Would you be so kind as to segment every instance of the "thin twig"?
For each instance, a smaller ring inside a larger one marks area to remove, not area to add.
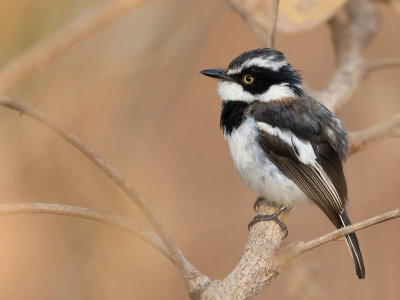
[[[366,146],[382,138],[391,134],[395,128],[400,128],[400,112],[392,117],[372,127],[360,131],[350,132],[349,135],[350,145],[348,153],[349,155],[354,153],[360,150]]]
[[[0,203],[0,216],[12,214],[23,214],[27,213],[38,214],[48,214],[70,216],[93,220],[125,231],[135,235],[158,250],[173,262],[165,246],[160,238],[153,233],[145,229],[128,219],[117,215],[104,213],[91,209],[82,207],[60,204],[39,203],[35,202],[30,202],[26,203]]]
[[[121,174],[113,168],[100,156],[91,148],[78,139],[76,136],[66,131],[54,122],[49,119],[41,112],[20,102],[5,96],[0,96],[0,105],[16,110],[33,118],[52,130],[81,152],[98,167],[115,183],[118,185],[139,208],[145,215],[157,232],[168,250],[171,259],[178,268],[184,275],[185,278],[197,270],[187,262],[180,250],[170,235],[161,223],[153,211],[144,200]]]
[[[279,0],[274,0],[273,3],[273,24],[270,36],[270,48],[273,49],[275,48],[275,39],[277,27],[278,16]]]
[[[392,219],[400,217],[400,208],[368,219],[354,224],[337,230],[315,239],[307,242],[299,242],[286,248],[287,249],[282,249],[282,254],[286,259],[290,258],[291,259],[315,248],[337,239],[351,233]]]
[[[95,9],[90,11],[78,19],[73,21],[65,26],[48,38],[22,53],[15,58],[2,69],[0,73],[0,93],[14,86],[46,66],[62,54],[75,45],[100,31],[141,4],[147,2],[147,0],[115,0],[102,5]]]
[[[274,44],[276,31],[276,27],[278,15],[279,0],[260,0],[256,1],[236,0],[228,0],[233,9],[237,11],[248,24],[250,28],[253,32],[258,38],[265,47],[274,48]]]
[[[373,61],[370,61],[368,64],[368,68],[370,72],[378,70],[384,68],[400,67],[400,58],[388,58],[390,59],[385,59]]]

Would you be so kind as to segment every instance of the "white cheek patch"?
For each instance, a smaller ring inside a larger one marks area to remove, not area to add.
[[[259,101],[266,102],[272,101],[274,100],[278,100],[286,98],[295,98],[296,96],[295,94],[289,86],[288,87],[286,83],[283,83],[279,84],[271,85],[267,91],[262,94],[256,96]]]
[[[312,146],[310,142],[299,138],[289,130],[285,129],[281,129],[262,122],[257,122],[259,130],[263,131],[271,135],[279,137],[285,143],[292,147],[296,155],[300,162],[307,165],[312,164],[313,166],[316,162],[316,156]]]
[[[243,87],[239,84],[234,82],[226,81],[220,81],[218,87],[218,93],[221,99],[225,101],[238,101],[249,102],[249,103],[257,100],[257,98],[253,95],[243,89]]]
[[[218,93],[220,97],[223,101],[241,101],[249,103],[256,101],[266,102],[288,98],[295,98],[296,96],[294,92],[284,83],[270,86],[268,90],[261,94],[252,95],[252,94],[244,90],[240,84],[234,82],[226,81],[220,81],[218,87]]]
[[[240,73],[244,68],[253,67],[253,66],[257,67],[261,67],[271,69],[274,71],[278,71],[282,66],[288,65],[288,61],[286,59],[284,60],[274,61],[274,56],[269,59],[264,57],[256,57],[247,61],[241,66],[238,68],[231,69],[227,71],[228,75]]]

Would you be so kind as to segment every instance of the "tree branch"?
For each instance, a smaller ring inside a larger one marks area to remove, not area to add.
[[[278,225],[274,221],[256,223],[252,228],[244,251],[239,262],[232,272],[225,279],[210,281],[205,275],[195,274],[184,278],[188,281],[188,287],[194,287],[190,291],[190,299],[251,299],[278,276],[280,270],[289,261],[302,254],[345,235],[392,219],[400,217],[400,208],[392,211],[340,229],[308,242],[300,242],[283,249],[277,254],[283,233]],[[162,253],[174,263],[167,249],[160,238],[129,220],[120,216],[102,213],[98,211],[86,208],[59,204],[37,203],[2,203],[0,207],[0,215],[29,213],[40,214],[48,214],[72,216],[93,220],[132,233],[151,245]],[[270,206],[263,202],[256,213],[263,214],[271,214],[279,208]],[[287,211],[278,218],[285,223],[288,216]]]
[[[368,219],[343,228],[337,230],[315,239],[307,242],[299,242],[286,248],[282,250],[282,256],[287,260],[288,258],[291,259],[311,250],[327,243],[331,241],[335,240],[348,234],[386,221],[400,217],[400,208]]]
[[[241,15],[243,19],[247,22],[250,28],[259,39],[265,46],[270,48],[274,48],[274,44],[275,38],[278,13],[279,0],[257,0],[253,1],[241,0],[228,0],[233,9]]]
[[[350,147],[349,146],[348,156],[362,149],[366,146],[381,139],[386,136],[393,134],[399,135],[393,130],[400,127],[400,112],[392,117],[372,127],[368,128],[364,130],[352,132],[349,133]]]
[[[0,73],[0,93],[14,86],[38,71],[42,69],[68,50],[75,45],[100,31],[133,9],[146,2],[146,0],[114,0],[103,5],[87,13],[78,19],[73,21],[65,26],[48,38],[22,53],[5,66]]]
[[[222,280],[215,280],[206,286],[201,286],[196,290],[197,294],[192,294],[190,298],[203,300],[222,299],[251,299],[261,292],[261,290],[272,282],[278,275],[278,271],[279,267],[275,252],[280,246],[283,233],[278,225],[273,221],[256,223],[250,230],[245,249],[238,263],[234,269],[227,277]],[[264,200],[257,210],[257,214],[272,214],[280,207],[269,206]],[[289,213],[286,211],[281,214],[279,218],[285,224]]]
[[[161,239],[153,233],[141,227],[130,220],[120,216],[111,214],[107,214],[91,209],[82,207],[60,204],[39,203],[35,202],[30,202],[26,203],[0,203],[0,216],[12,214],[24,214],[28,213],[37,214],[48,214],[70,216],[93,220],[128,232],[138,237],[152,246],[163,254],[174,263],[171,259],[171,257],[169,253]]]
[[[212,281],[209,285],[201,287],[200,292],[197,290],[198,294],[192,295],[192,299],[210,300],[213,299],[251,299],[267,286],[278,276],[280,271],[289,261],[302,254],[325,244],[330,241],[335,240],[347,234],[396,218],[400,217],[400,208],[392,211],[334,231],[316,239],[306,242],[300,242],[278,251],[283,233],[278,225],[273,221],[257,223],[250,231],[245,250],[241,257],[239,262],[233,271],[225,279]],[[278,207],[269,206],[264,201],[257,212],[259,214],[271,214],[276,211]],[[289,214],[286,212],[278,218],[285,224]]]
[[[362,82],[368,71],[368,64],[364,59],[362,55],[362,50],[372,39],[376,34],[378,27],[378,17],[374,7],[369,0],[349,0],[345,6],[345,11],[348,17],[348,22],[344,23],[337,14],[329,22],[334,49],[336,68],[334,73],[330,81],[324,90],[317,92],[310,90],[307,91],[316,99],[322,103],[332,111],[336,111],[349,101],[354,93]]]
[[[277,28],[278,15],[279,1],[280,0],[274,0],[273,5],[273,15],[272,28],[270,36],[270,46],[273,50],[275,47],[275,40]]]
[[[368,65],[369,72],[375,71],[380,69],[385,68],[400,67],[400,58],[392,58],[388,59],[383,59],[369,62]]]
[[[100,169],[115,183],[122,189],[125,193],[139,208],[142,211],[153,226],[166,247],[170,256],[170,258],[182,273],[185,279],[193,277],[199,273],[184,257],[177,245],[165,228],[161,223],[153,211],[139,194],[134,189],[122,175],[108,164],[105,160],[92,149],[81,141],[74,135],[66,131],[54,122],[47,118],[43,113],[20,102],[5,96],[0,96],[0,105],[16,110],[33,118],[52,130],[82,153]]]
[[[261,222],[254,225],[250,232],[246,246],[238,264],[234,269],[225,279],[212,281],[202,274],[185,259],[177,246],[144,201],[121,175],[104,161],[99,155],[73,135],[65,131],[38,111],[17,101],[4,96],[0,96],[0,105],[13,109],[30,116],[54,131],[83,153],[111,179],[127,193],[130,198],[135,201],[151,222],[158,232],[161,239],[150,232],[141,228],[134,223],[119,216],[108,215],[84,208],[53,204],[34,203],[6,204],[0,205],[0,215],[15,213],[45,213],[71,215],[94,220],[134,233],[167,256],[178,268],[183,274],[191,299],[212,299],[221,298],[251,299],[278,276],[281,263],[278,259],[275,252],[279,249],[283,233],[278,225],[274,222]],[[349,233],[399,216],[400,208],[392,212],[352,225],[306,243],[300,243],[290,248],[290,259],[332,240]],[[258,208],[257,214],[271,214],[279,208],[268,205],[264,202]],[[284,224],[289,213],[285,212],[279,217]]]

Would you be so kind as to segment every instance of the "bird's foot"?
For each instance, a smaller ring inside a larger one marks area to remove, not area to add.
[[[264,221],[273,221],[278,225],[279,225],[284,234],[283,238],[282,239],[286,238],[288,234],[288,230],[286,225],[281,221],[278,218],[280,214],[286,210],[288,208],[284,206],[271,215],[256,215],[250,223],[249,223],[248,227],[249,231],[252,227],[252,226],[259,222]],[[257,202],[259,202],[260,197],[259,199],[258,197],[255,204],[256,207]],[[261,198],[263,201],[264,199]]]

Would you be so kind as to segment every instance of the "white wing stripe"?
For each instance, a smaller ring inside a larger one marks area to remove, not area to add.
[[[279,137],[280,139],[293,148],[299,161],[306,165],[312,164],[316,164],[316,156],[312,146],[310,142],[299,138],[289,130],[285,129],[281,129],[262,122],[257,122],[259,130],[263,131],[271,135]]]
[[[314,178],[316,185],[319,181],[322,186],[318,186],[319,191],[323,194],[325,194],[327,198],[331,200],[331,205],[334,206],[337,211],[343,211],[343,205],[339,195],[335,187],[329,177],[323,169],[316,160],[316,156],[314,151],[310,142],[299,138],[289,130],[275,127],[263,122],[257,122],[259,130],[263,131],[268,134],[279,137],[281,140],[293,148],[294,152],[301,163],[305,165],[310,165],[314,170],[313,175],[316,177]]]

